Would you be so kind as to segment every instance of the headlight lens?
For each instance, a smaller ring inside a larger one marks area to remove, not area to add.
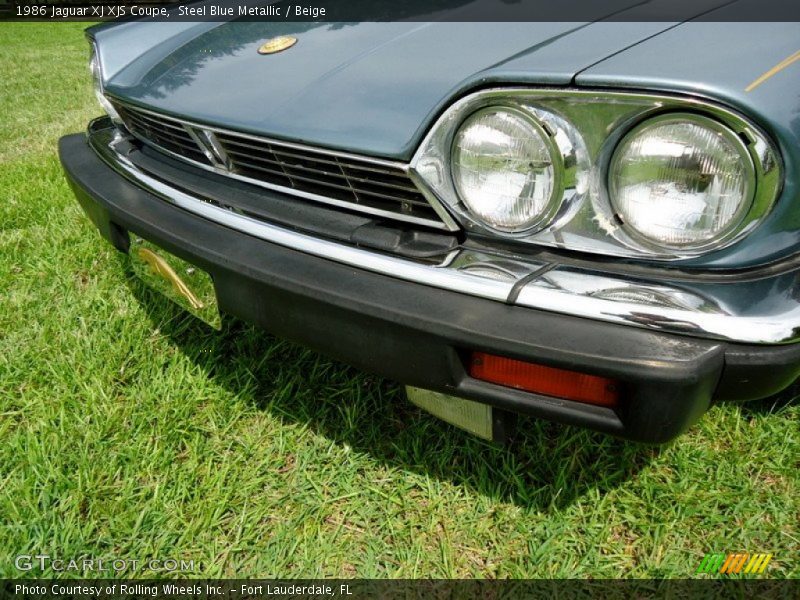
[[[558,175],[551,144],[544,129],[520,110],[503,108],[487,108],[478,111],[466,119],[454,136],[451,167],[454,186],[461,200],[475,218],[489,227],[502,231],[526,231],[543,222],[552,211]]]
[[[651,243],[668,248],[698,248],[720,240],[737,228],[752,205],[755,173],[753,162],[743,141],[726,127],[709,118],[688,114],[676,114],[653,118],[637,127],[622,140],[612,158],[609,175],[609,190],[612,203],[625,226]]]

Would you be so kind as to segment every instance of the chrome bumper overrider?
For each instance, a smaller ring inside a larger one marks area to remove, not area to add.
[[[794,270],[759,279],[678,280],[665,270],[664,277],[654,281],[528,259],[519,255],[503,255],[464,249],[454,251],[441,264],[431,265],[325,240],[279,227],[218,206],[181,190],[143,171],[114,147],[121,139],[114,128],[102,127],[98,120],[89,126],[89,143],[100,157],[117,172],[166,201],[193,213],[255,237],[303,252],[393,277],[514,305],[678,334],[753,344],[776,344],[800,341],[800,271]]]

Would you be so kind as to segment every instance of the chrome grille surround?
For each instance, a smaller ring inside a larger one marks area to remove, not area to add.
[[[438,229],[457,231],[459,227],[435,197],[416,185],[404,163],[317,148],[190,122],[112,99],[112,103],[131,134],[142,142],[172,156],[208,170],[250,183],[296,196],[361,212]]]

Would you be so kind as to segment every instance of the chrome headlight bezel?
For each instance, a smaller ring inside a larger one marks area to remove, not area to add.
[[[727,247],[748,234],[769,212],[782,189],[783,169],[777,148],[763,131],[746,118],[725,107],[702,99],[657,93],[561,89],[495,88],[473,93],[454,103],[437,120],[415,153],[409,167],[411,175],[446,222],[456,223],[469,232],[492,238],[605,255],[663,261],[693,258]],[[721,239],[698,247],[666,248],[649,242],[625,226],[611,202],[608,189],[608,173],[615,149],[628,133],[647,120],[668,113],[692,113],[711,119],[729,130],[742,141],[754,165],[755,191],[750,209],[738,224]],[[513,107],[530,115],[548,132],[558,150],[562,167],[561,198],[557,199],[548,220],[540,222],[534,230],[522,232],[502,232],[487,227],[472,217],[459,198],[452,181],[449,160],[454,133],[467,116],[482,108],[495,105]]]
[[[101,98],[104,98],[104,88],[102,67],[96,42],[90,39],[90,50],[88,67],[92,79],[94,91],[98,101],[102,103]]]
[[[114,107],[105,95],[104,74],[102,62],[96,43],[93,39],[89,38],[90,48],[89,61],[88,65],[92,80],[95,95],[99,104],[109,116],[116,125],[120,126],[124,125],[120,116]]]

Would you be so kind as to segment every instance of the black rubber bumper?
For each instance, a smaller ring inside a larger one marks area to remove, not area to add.
[[[715,396],[724,395],[745,399],[768,396],[789,385],[798,376],[799,347],[750,347],[672,335],[522,308],[417,284],[347,266],[264,241],[211,222],[161,200],[116,173],[96,156],[81,133],[60,139],[59,154],[69,182],[82,207],[103,236],[121,250],[126,250],[128,232],[133,232],[211,273],[221,310],[352,365],[407,384],[481,401],[505,409],[595,429],[630,439],[653,443],[666,442],[685,430],[705,412]],[[624,398],[615,410],[518,391],[476,380],[466,373],[465,356],[474,349],[510,357],[614,378],[623,384]]]

